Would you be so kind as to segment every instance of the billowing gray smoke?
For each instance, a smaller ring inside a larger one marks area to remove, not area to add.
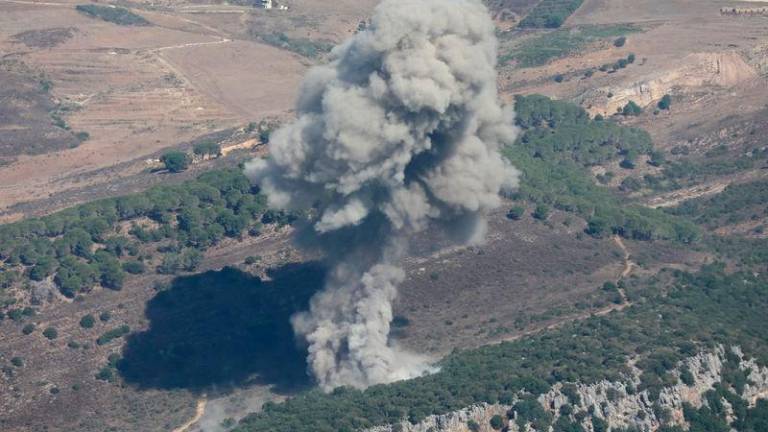
[[[399,266],[410,236],[433,224],[463,243],[483,239],[485,214],[500,204],[499,192],[516,186],[517,171],[500,156],[499,145],[514,140],[513,112],[498,105],[495,68],[497,48],[493,24],[480,0],[385,0],[376,8],[370,27],[334,49],[329,64],[311,69],[301,87],[296,121],[272,134],[269,160],[252,160],[245,169],[254,182],[258,183],[274,208],[309,210],[311,222],[296,234],[301,247],[320,249],[333,266],[324,290],[312,299],[310,310],[292,317],[293,328],[308,344],[310,369],[326,391],[340,385],[360,387],[417,376],[429,370],[426,359],[402,351],[388,341],[393,303],[405,273]]]

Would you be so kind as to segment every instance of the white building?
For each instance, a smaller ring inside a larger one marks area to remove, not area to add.
[[[273,0],[261,0],[261,4],[264,9],[269,9],[286,10],[289,8],[288,7],[284,5],[277,4],[277,2],[273,2]]]

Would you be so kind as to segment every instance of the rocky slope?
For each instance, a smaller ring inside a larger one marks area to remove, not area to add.
[[[591,89],[582,96],[585,106],[590,106],[589,111],[593,114],[612,115],[625,106],[630,100],[643,107],[649,106],[667,94],[692,91],[707,86],[729,88],[757,77],[758,73],[739,52],[732,51],[715,53],[693,53],[680,60],[678,64],[672,68],[654,72],[639,79],[609,87]],[[749,61],[756,66],[761,57],[759,52],[754,52]]]
[[[679,382],[662,390],[658,398],[658,403],[654,403],[648,391],[634,392],[640,382],[640,370],[633,366],[632,376],[624,382],[612,382],[604,381],[589,385],[576,384],[575,391],[564,391],[562,384],[557,384],[548,392],[538,397],[538,403],[557,420],[564,405],[573,405],[573,412],[589,412],[592,416],[585,416],[579,421],[587,432],[594,432],[592,417],[604,420],[612,428],[636,428],[642,431],[655,431],[663,424],[687,427],[683,414],[683,407],[685,403],[697,408],[705,404],[705,393],[723,380],[723,372],[726,359],[726,348],[720,347],[711,352],[699,354],[680,363],[676,371],[677,375],[687,368],[693,377],[693,383],[689,385]],[[429,417],[414,426],[407,422],[369,429],[365,432],[473,432],[491,432],[490,419],[496,415],[503,416],[508,432],[546,432],[537,430],[529,423],[516,421],[513,405],[495,404],[482,404],[444,415]],[[768,398],[768,368],[758,365],[752,360],[747,360],[738,347],[732,347],[731,351],[740,358],[739,368],[748,375],[748,382],[740,396],[752,407],[759,399]],[[507,413],[512,414],[513,419],[507,419]],[[660,419],[661,414],[667,419]]]

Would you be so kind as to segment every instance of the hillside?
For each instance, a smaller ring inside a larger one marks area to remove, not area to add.
[[[501,145],[501,156],[519,171],[519,182],[487,216],[484,243],[457,243],[451,230],[439,224],[410,233],[400,264],[405,275],[392,305],[387,345],[422,357],[437,367],[434,374],[360,389],[341,387],[324,394],[308,371],[309,348],[298,341],[292,318],[310,307],[337,259],[350,251],[308,247],[304,235],[322,207],[320,198],[304,211],[279,211],[268,207],[269,189],[250,181],[244,168],[252,159],[267,158],[277,130],[302,114],[309,97],[298,83],[310,68],[333,61],[332,47],[369,29],[376,1],[280,1],[287,9],[263,9],[260,2],[123,1],[93,4],[76,1],[0,0],[0,327],[0,431],[349,432],[640,432],[760,432],[768,430],[768,267],[768,107],[768,33],[763,15],[721,12],[758,3],[643,0],[486,0],[498,48],[496,89],[515,111],[498,126],[518,134]],[[369,119],[355,139],[370,143],[380,128]],[[479,72],[478,58],[448,57],[467,67],[466,76]],[[424,81],[401,94],[412,102],[428,88]],[[365,112],[364,105],[340,104],[349,118]],[[171,154],[181,166],[165,164]]]

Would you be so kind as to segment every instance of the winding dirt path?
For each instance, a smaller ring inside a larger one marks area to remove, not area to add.
[[[615,311],[620,311],[632,305],[628,299],[623,288],[618,288],[622,301],[620,304],[613,303],[601,309],[589,311],[565,317],[561,320],[551,323],[547,325],[533,328],[513,336],[501,338],[498,342],[506,342],[513,341],[545,331],[552,330],[570,322],[586,319],[592,316],[603,316]],[[631,255],[620,236],[613,236],[613,241],[622,251],[624,255],[623,260],[624,268],[615,281],[619,282],[630,275],[637,264],[631,260]]]
[[[195,414],[192,418],[182,425],[172,430],[172,432],[186,432],[202,418],[205,412],[207,401],[206,397],[204,395],[203,398],[197,401]]]
[[[624,269],[621,274],[619,280],[620,281],[630,275],[633,269],[637,264],[632,261],[631,256],[622,239],[620,236],[614,236],[613,239],[619,248],[623,251],[624,255]],[[619,292],[623,301],[624,306],[628,304],[626,294],[623,288],[619,288]]]

